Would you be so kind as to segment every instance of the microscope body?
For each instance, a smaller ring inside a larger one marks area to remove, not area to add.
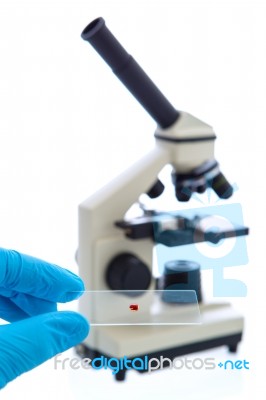
[[[153,275],[154,253],[155,239],[146,226],[153,225],[146,222],[144,233],[139,236],[130,234],[138,225],[138,221],[128,222],[125,216],[130,207],[137,202],[143,193],[149,193],[154,186],[162,169],[170,163],[174,171],[173,180],[177,199],[182,201],[189,200],[193,192],[202,193],[209,186],[222,198],[228,198],[232,193],[232,189],[220,171],[214,156],[215,135],[212,127],[187,113],[175,110],[131,56],[129,56],[106,27],[103,19],[99,18],[86,27],[82,34],[83,39],[89,41],[111,67],[117,76],[157,122],[154,148],[119,176],[79,205],[79,244],[77,256],[80,275],[84,282],[87,291],[138,290],[149,291],[156,290],[158,281]],[[123,320],[123,311],[120,306],[121,296],[114,293],[111,297],[111,311],[100,297],[89,302],[86,296],[81,297],[79,304],[80,312],[96,323],[86,340],[76,349],[82,357],[94,358],[100,355],[108,357],[139,357],[160,355],[172,358],[193,352],[224,345],[228,346],[231,351],[235,351],[241,339],[243,327],[243,317],[226,302],[211,304],[200,303],[201,323],[196,325],[136,326],[109,326],[113,320]],[[148,317],[150,312],[150,302],[144,298],[140,312]],[[160,314],[165,313],[167,306],[162,303],[160,307]],[[124,380],[125,370],[115,377],[119,380]],[[247,230],[239,230],[238,235],[247,234]],[[97,326],[97,322],[102,322],[106,322],[106,326]],[[229,238],[236,232],[227,232]],[[200,240],[206,240],[203,235],[199,235]],[[190,244],[195,239],[193,234]]]

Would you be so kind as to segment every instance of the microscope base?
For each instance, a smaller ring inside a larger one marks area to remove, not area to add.
[[[168,358],[172,360],[177,357],[183,356],[189,354],[206,350],[217,347],[224,346],[228,346],[229,352],[232,353],[236,353],[238,345],[242,338],[242,332],[227,336],[222,336],[218,338],[210,339],[189,344],[172,348],[165,349],[155,352],[143,355],[136,355],[133,357],[128,357],[128,360],[130,360],[137,357],[144,360],[144,356],[148,356],[148,359],[155,358],[161,359],[160,357]],[[95,349],[89,348],[86,344],[82,343],[76,347],[76,351],[78,355],[82,358],[90,358],[92,361],[94,358],[98,358],[102,356],[108,359],[110,359],[112,356],[104,354]],[[123,381],[125,380],[127,369],[122,369],[115,376],[116,381]],[[137,371],[144,374],[147,370]]]

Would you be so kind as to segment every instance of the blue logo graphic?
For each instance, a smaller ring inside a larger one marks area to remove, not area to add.
[[[240,280],[236,279],[224,279],[224,268],[246,265],[248,262],[248,256],[245,235],[242,235],[245,231],[242,210],[240,203],[234,203],[232,204],[210,205],[198,208],[181,210],[164,214],[159,222],[154,224],[154,234],[156,242],[157,260],[159,273],[163,275],[164,267],[167,261],[180,260],[189,260],[199,263],[202,269],[211,269],[213,272],[213,297],[246,297],[247,293],[246,285]],[[179,226],[167,225],[167,216],[169,221],[179,218]]]
[[[223,364],[221,361],[218,365],[221,369],[228,370],[240,370],[244,369],[248,370],[250,369],[249,364],[249,362],[244,359],[245,360],[238,360],[234,361],[230,360],[226,360]]]

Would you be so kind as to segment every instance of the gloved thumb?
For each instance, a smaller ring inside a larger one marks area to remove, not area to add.
[[[79,343],[88,335],[89,329],[89,325],[86,319],[81,315],[75,312],[67,311],[61,312],[52,312],[25,319],[11,324],[0,326],[0,388],[3,388],[7,383],[23,373],[32,369],[55,355],[68,349]]]

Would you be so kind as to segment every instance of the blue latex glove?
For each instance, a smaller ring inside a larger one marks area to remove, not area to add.
[[[59,267],[17,252],[0,248],[0,318],[13,323],[0,325],[0,388],[4,387],[7,383],[23,373],[32,369],[57,354],[62,352],[79,343],[88,335],[89,327],[87,320],[80,314],[68,311],[57,312],[57,302],[67,302],[78,298],[84,289],[83,283],[79,277],[64,269]]]

